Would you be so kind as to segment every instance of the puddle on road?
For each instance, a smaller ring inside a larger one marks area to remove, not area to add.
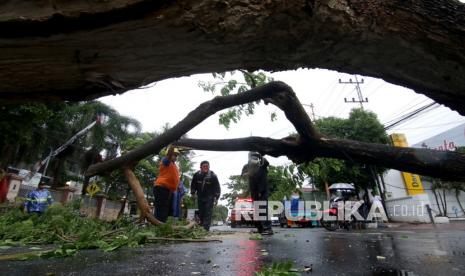
[[[240,276],[244,276],[253,275],[255,271],[258,271],[260,267],[260,262],[257,257],[260,251],[256,240],[241,240],[237,245],[237,249],[234,267],[238,269],[236,275]]]

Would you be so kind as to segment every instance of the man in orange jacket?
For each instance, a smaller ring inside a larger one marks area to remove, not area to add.
[[[154,187],[155,209],[155,216],[159,221],[164,222],[167,220],[171,206],[171,200],[173,193],[177,190],[179,182],[179,171],[177,166],[175,162],[179,153],[178,149],[170,146],[166,156],[162,158],[159,167],[159,174],[157,178],[154,183]]]

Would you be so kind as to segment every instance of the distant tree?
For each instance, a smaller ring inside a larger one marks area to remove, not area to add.
[[[303,179],[297,175],[297,170],[296,166],[292,164],[293,165],[281,166],[269,166],[268,179],[270,193],[269,200],[275,200],[280,201],[285,197],[289,199],[293,191],[297,188],[302,186]]]
[[[319,119],[315,121],[315,127],[324,135],[344,139],[351,139],[366,142],[387,144],[389,140],[383,125],[379,121],[375,113],[358,108],[351,110],[348,119],[331,117]],[[354,183],[357,188],[372,188],[374,183],[372,172],[372,168],[367,165],[356,163],[350,160],[344,160],[328,158],[316,158],[308,164],[299,165],[300,171],[313,179],[319,189],[327,189],[330,183],[343,182]],[[375,168],[376,173],[382,173],[386,170],[382,168]],[[346,151],[343,147],[339,149],[342,152]]]
[[[239,175],[233,175],[229,177],[229,181],[224,184],[226,187],[228,191],[227,193],[223,193],[221,200],[227,200],[227,205],[229,208],[233,208],[234,206],[235,199],[239,197],[249,197],[250,193],[248,184],[247,180],[246,180]]]
[[[31,170],[33,165],[47,156],[52,151],[63,145],[67,140],[101,116],[105,118],[104,122],[96,125],[85,135],[70,145],[64,150],[50,160],[46,173],[54,179],[53,186],[64,185],[65,180],[80,180],[73,174],[67,174],[67,161],[85,168],[101,159],[100,154],[104,154],[106,158],[112,158],[116,156],[116,152],[122,140],[126,138],[130,133],[139,131],[140,125],[138,121],[120,114],[109,106],[97,101],[84,102],[32,103],[0,106],[0,141],[1,155],[0,159],[1,167],[24,165],[28,164]],[[41,171],[45,170],[44,166]]]
[[[50,151],[46,144],[47,135],[57,137],[61,136],[59,132],[47,133],[47,128],[48,122],[55,121],[58,116],[54,113],[67,105],[63,103],[44,104],[46,103],[27,103],[25,104],[13,104],[0,106],[0,147],[1,151],[0,160],[0,167],[4,168],[9,165],[15,165],[21,161],[30,162],[35,162],[42,152],[45,146]]]
[[[228,209],[226,206],[220,205],[218,205],[213,207],[212,218],[212,220],[217,221],[224,221],[227,219],[228,215]]]

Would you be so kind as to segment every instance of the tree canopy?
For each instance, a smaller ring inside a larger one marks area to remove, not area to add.
[[[24,164],[33,164],[40,161],[52,151],[63,145],[67,140],[99,118],[103,121],[97,124],[84,136],[72,143],[63,151],[51,159],[48,174],[54,177],[56,184],[64,185],[63,180],[75,177],[67,174],[63,163],[77,151],[78,156],[74,156],[72,164],[85,169],[92,164],[92,160],[101,152],[105,154],[105,158],[114,158],[121,142],[129,136],[131,132],[137,132],[140,127],[139,122],[131,118],[121,115],[114,109],[98,101],[89,101],[91,102],[33,103],[1,106],[0,115],[0,125],[2,129],[0,143],[2,154],[0,159],[2,167]],[[80,173],[75,169],[73,173]]]

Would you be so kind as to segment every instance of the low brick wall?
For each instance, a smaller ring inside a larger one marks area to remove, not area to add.
[[[113,201],[107,200],[106,196],[98,196],[92,197],[85,196],[82,200],[80,212],[87,217],[100,219],[106,221],[112,221],[117,219],[121,207],[122,201]],[[127,213],[127,205],[124,213]]]

